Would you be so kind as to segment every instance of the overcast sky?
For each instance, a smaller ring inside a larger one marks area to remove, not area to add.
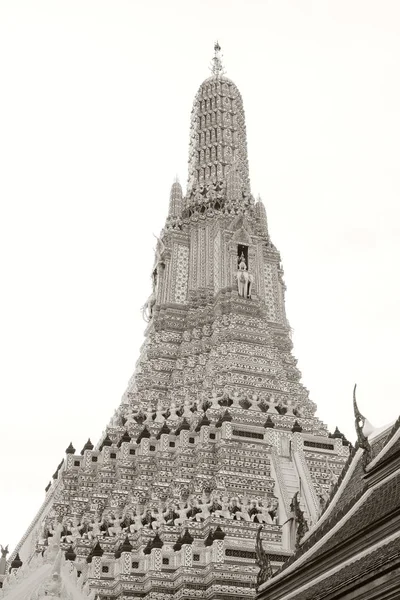
[[[215,39],[220,40],[227,74],[241,89],[246,115],[252,194],[260,193],[266,205],[272,239],[281,252],[287,286],[287,314],[294,331],[294,352],[311,397],[318,405],[318,414],[332,430],[337,425],[353,441],[352,386],[357,381],[360,408],[376,427],[392,421],[400,414],[399,352],[400,160],[400,2],[380,0],[247,0],[177,1],[1,0],[0,5],[0,247],[1,251],[0,340],[1,446],[0,543],[15,546],[44,499],[44,490],[71,440],[79,452],[89,435],[95,443],[118,404],[139,354],[144,328],[140,309],[149,294],[155,237],[163,226],[167,212],[170,187],[176,174],[186,184],[190,110],[197,88],[207,76]]]

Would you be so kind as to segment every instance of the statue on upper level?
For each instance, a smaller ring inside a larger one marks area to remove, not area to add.
[[[156,296],[154,291],[153,291],[141,309],[143,317],[143,318],[146,322],[150,321],[153,315],[153,309],[156,302]]]
[[[155,236],[157,240],[157,243],[155,251],[155,258],[154,265],[152,273],[152,291],[149,297],[146,302],[142,308],[142,314],[145,321],[148,322],[150,321],[153,315],[153,309],[156,303],[159,277],[159,273],[165,266],[164,256],[166,247],[162,239],[164,230],[159,237]]]
[[[9,553],[8,546],[4,547],[0,545],[1,554],[0,561],[0,575],[4,575],[6,572],[7,554]]]
[[[254,276],[248,272],[245,257],[243,252],[239,259],[237,274],[236,276],[238,285],[238,293],[240,297],[252,299],[251,298],[252,285],[254,281]]]
[[[244,257],[242,254],[238,267],[237,275],[238,289],[238,293],[240,297],[247,297],[248,275],[247,268]]]

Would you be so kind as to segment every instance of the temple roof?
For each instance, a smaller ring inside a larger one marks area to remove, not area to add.
[[[349,584],[350,580],[357,578],[358,586],[362,585],[364,576],[384,563],[400,557],[400,528],[387,525],[399,511],[400,503],[400,418],[394,425],[373,431],[368,437],[373,457],[367,467],[363,465],[363,450],[357,445],[353,450],[323,514],[317,523],[304,537],[298,550],[271,579],[261,586],[259,597],[263,599],[286,600],[308,600],[328,597],[327,593]]]

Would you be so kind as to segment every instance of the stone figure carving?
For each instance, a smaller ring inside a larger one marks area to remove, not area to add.
[[[230,510],[230,505],[228,496],[224,495],[225,496],[220,496],[219,501],[220,499],[220,509],[215,510],[215,516],[217,517],[221,517],[225,518],[232,519],[233,517]]]
[[[75,516],[72,520],[67,520],[63,528],[62,537],[63,535],[63,541],[68,543],[72,543],[79,537],[81,537],[81,534],[78,520]]]
[[[153,522],[157,519],[153,516],[153,512],[150,508],[146,509],[146,510],[142,519],[142,526],[146,528],[150,528],[153,529]]]
[[[101,527],[102,523],[97,516],[94,516],[90,518],[90,520],[86,518],[80,531],[83,538],[92,541],[104,535],[104,531],[101,531]]]
[[[174,519],[174,525],[177,526],[182,525],[187,519],[188,506],[187,506],[186,502],[180,502],[178,508],[177,506],[176,512],[178,513],[178,517]]]
[[[59,573],[54,572],[51,577],[47,579],[41,587],[39,591],[38,600],[45,600],[49,598],[61,598],[61,579]]]
[[[145,322],[149,322],[151,319],[153,315],[153,309],[156,302],[156,296],[155,291],[153,291],[141,309],[143,318]]]
[[[203,521],[207,519],[210,515],[210,510],[212,503],[211,498],[208,502],[205,494],[203,494],[202,501],[199,505],[200,512],[197,513],[195,517],[196,521]]]
[[[6,559],[8,552],[9,554],[8,545],[4,547],[0,545],[1,552],[0,563],[0,575],[4,575],[6,572],[6,565],[7,559]]]
[[[248,272],[246,262],[243,253],[240,258],[236,277],[238,285],[238,294],[240,297],[252,299],[251,298],[252,287],[254,282],[254,276]]]
[[[233,497],[231,500],[231,511],[234,516],[234,519],[239,520],[243,520],[248,522],[251,521],[251,517],[249,513],[250,506],[246,498]]]
[[[122,524],[123,518],[124,517],[116,516],[112,514],[110,517],[109,523],[108,532],[109,536],[115,536],[119,535],[122,531],[121,522]]]
[[[254,281],[254,275],[250,273],[248,273],[248,289],[247,296],[250,300],[252,297],[252,288]]]
[[[238,293],[240,297],[247,297],[248,276],[247,267],[243,256],[240,261],[238,268],[237,275],[238,289]]]
[[[138,532],[142,527],[142,517],[143,517],[142,513],[140,513],[139,509],[136,509],[133,516],[133,522],[130,524],[129,529],[131,533]]]
[[[162,240],[156,236],[157,244],[155,252],[155,262],[152,273],[152,292],[147,300],[141,310],[143,317],[146,322],[150,321],[153,315],[153,309],[156,303],[157,292],[158,286],[158,279],[159,269],[165,267],[164,259],[164,255],[166,247]]]
[[[179,516],[177,512],[176,511],[176,505],[173,503],[169,503],[163,513],[163,517],[166,525],[169,526],[174,526],[174,522]]]
[[[48,543],[48,538],[53,537],[55,530],[55,528],[50,519],[46,518],[42,521],[42,522],[38,536],[38,544],[41,545],[47,545]]]
[[[165,521],[163,509],[162,502],[159,502],[158,507],[153,509],[151,514],[154,519],[154,520],[151,525],[153,530],[156,530],[166,523]]]
[[[260,517],[261,511],[261,503],[259,503],[258,502],[259,506],[257,506],[257,501],[253,499],[250,503],[250,508],[248,511],[251,521],[255,522],[256,523],[261,523]]]
[[[189,509],[187,512],[187,516],[189,520],[197,520],[197,515],[202,513],[200,506],[199,508],[198,502],[196,498],[192,498],[189,502]]]

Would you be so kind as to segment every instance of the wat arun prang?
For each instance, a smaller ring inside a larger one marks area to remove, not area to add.
[[[139,361],[120,404],[96,447],[89,440],[78,454],[71,444],[46,491],[45,502],[8,562],[4,589],[17,584],[18,573],[62,553],[57,572],[66,572],[81,597],[213,599],[254,597],[260,564],[264,579],[291,555],[304,533],[316,522],[347,458],[350,445],[338,431],[329,435],[326,427],[315,415],[316,407],[302,383],[292,350],[290,327],[285,314],[285,287],[280,255],[269,237],[266,211],[261,199],[255,201],[250,189],[245,121],[241,96],[235,84],[223,74],[219,47],[216,43],[211,76],[202,83],[195,97],[191,118],[188,185],[185,195],[178,181],[172,185],[168,217],[159,238],[152,275],[153,290],[143,309],[148,325]]]

